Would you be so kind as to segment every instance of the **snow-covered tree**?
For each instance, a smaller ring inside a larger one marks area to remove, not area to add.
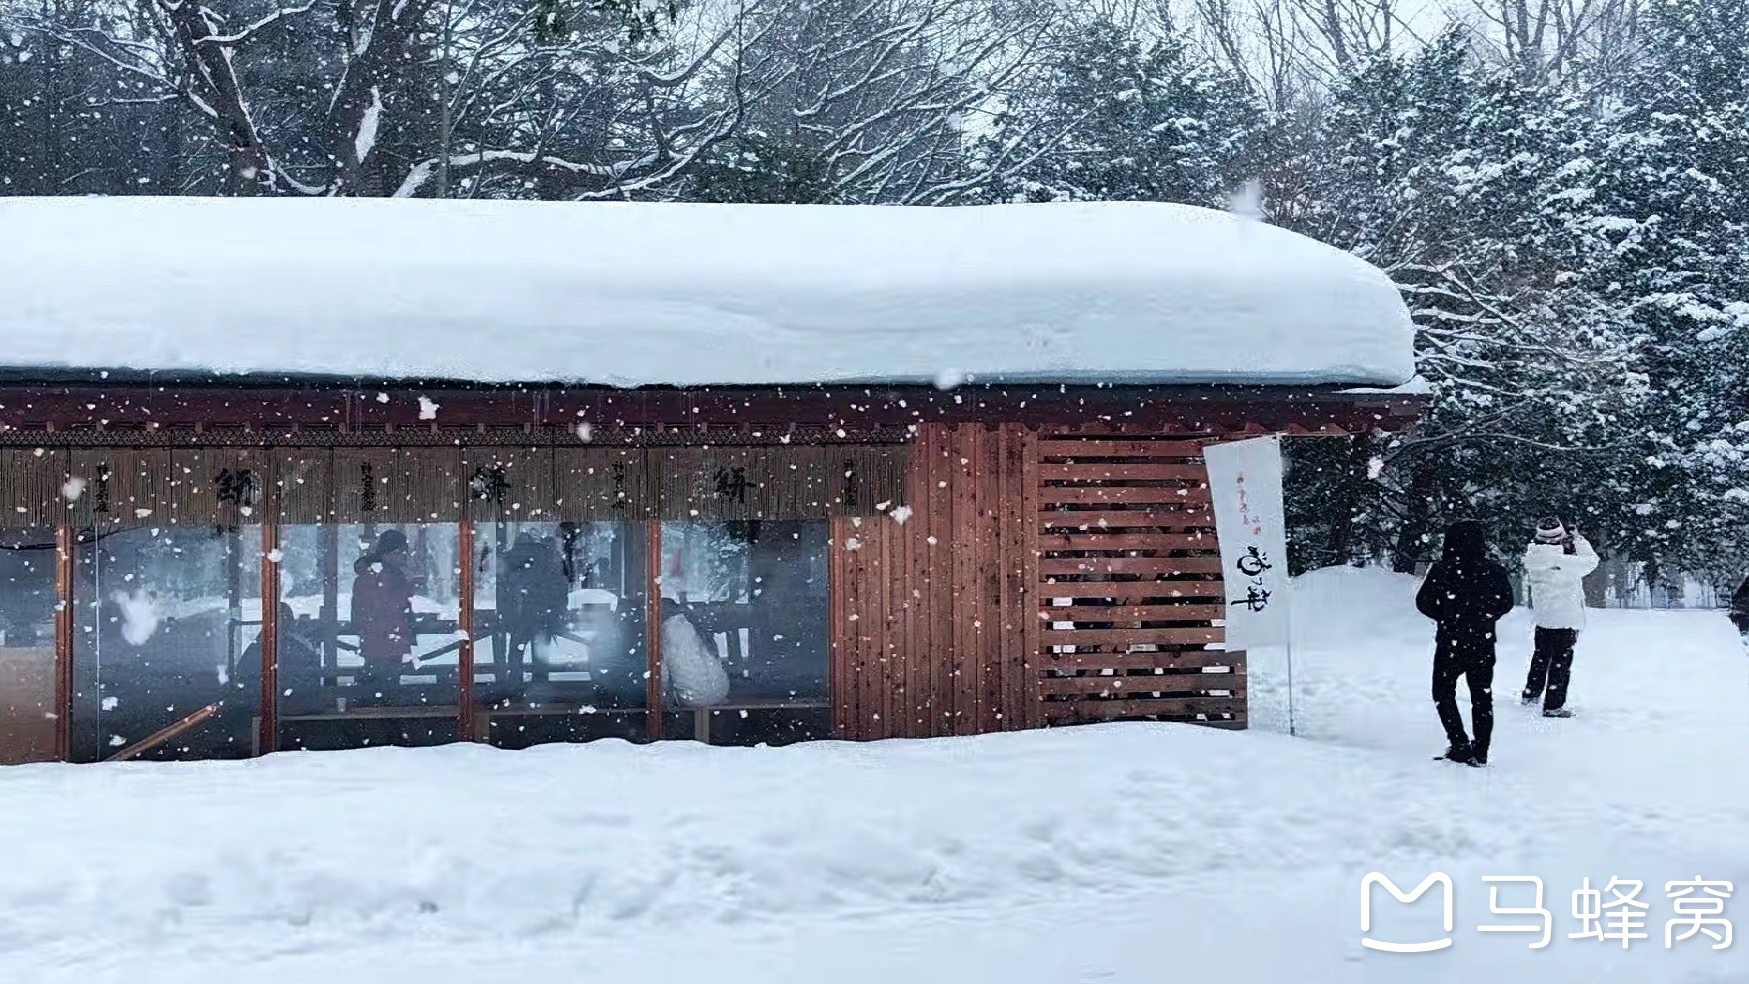
[[[1659,0],[1649,7],[1642,33],[1645,58],[1608,111],[1615,133],[1602,155],[1610,174],[1598,205],[1614,245],[1613,263],[1603,270],[1597,286],[1640,336],[1643,369],[1657,394],[1650,413],[1635,421],[1652,445],[1631,501],[1641,516],[1651,558],[1735,579],[1749,566],[1749,57],[1749,3],[1739,0],[1699,3]]]
[[[745,124],[697,174],[689,195],[710,201],[917,204],[944,204],[964,200],[1014,167],[1017,160],[1005,155],[978,162],[966,150],[989,107],[1024,93],[1037,67],[1058,57],[1048,41],[1060,15],[1050,4],[979,0],[792,0],[761,8],[759,39],[748,45],[738,66],[747,106]]]
[[[1004,200],[1156,200],[1220,206],[1256,172],[1258,137],[1265,115],[1240,80],[1200,55],[1169,25],[1157,35],[1127,28],[1101,15],[1074,27],[1054,62],[1033,87],[1010,100],[983,146],[987,156],[1031,161],[1009,174],[992,189],[993,197]]]
[[[1622,526],[1622,516],[1595,480],[1636,455],[1632,431],[1618,426],[1646,394],[1633,369],[1634,346],[1610,307],[1585,289],[1590,271],[1607,258],[1609,246],[1591,212],[1597,135],[1585,105],[1476,60],[1468,34],[1455,31],[1413,57],[1375,60],[1338,93],[1322,140],[1299,170],[1314,176],[1283,210],[1300,230],[1353,251],[1389,272],[1402,287],[1418,323],[1418,366],[1434,391],[1427,420],[1412,436],[1392,438],[1363,453],[1308,449],[1302,472],[1329,472],[1341,507],[1325,539],[1332,550],[1361,550],[1408,570],[1436,544],[1439,528],[1461,515],[1485,520],[1508,542],[1526,533],[1539,513],[1560,512],[1593,530]],[[1353,478],[1363,466],[1374,480]]]

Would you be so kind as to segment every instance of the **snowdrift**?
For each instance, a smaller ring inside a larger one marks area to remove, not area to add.
[[[1748,885],[1749,662],[1722,615],[1690,612],[1598,612],[1578,651],[1572,702],[1581,716],[1552,726],[1508,698],[1500,702],[1493,766],[1481,771],[1428,760],[1443,742],[1426,693],[1431,630],[1409,605],[1414,580],[1374,571],[1333,570],[1300,580],[1296,689],[1301,736],[1128,723],[959,739],[743,749],[607,741],[510,753],[477,746],[277,755],[254,761],[0,768],[0,840],[14,847],[0,882],[0,980],[420,981],[722,978],[755,981],[939,979],[1160,981],[1161,969],[1240,981],[1549,981],[1727,980],[1732,953],[1643,945],[1630,952],[1566,939],[1568,894],[1584,877],[1644,879],[1661,929],[1664,880],[1700,875]],[[1458,945],[1407,967],[1358,946],[1355,887],[1373,869],[1408,885],[1439,869],[1459,883]],[[1470,932],[1489,917],[1482,875],[1533,874],[1546,879],[1557,935],[1549,951],[1528,951],[1523,938]],[[1499,688],[1508,695],[1525,670],[1530,622],[1517,612],[1504,625]]]

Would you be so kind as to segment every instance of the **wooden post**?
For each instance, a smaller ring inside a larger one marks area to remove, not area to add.
[[[340,622],[338,613],[339,571],[339,528],[331,509],[327,520],[319,525],[322,554],[321,562],[323,595],[323,605],[321,614],[322,634],[322,652],[325,672],[335,672],[338,668],[338,630]]]
[[[501,681],[508,681],[510,689],[505,692],[521,698],[524,694],[524,664],[521,651],[513,650],[510,630],[502,616],[505,606],[502,600],[504,585],[501,580],[495,582],[496,590],[493,605],[498,617],[494,620],[497,629],[493,635],[494,664],[497,678]],[[501,571],[508,546],[508,532],[501,506],[493,505],[493,559]]]
[[[646,578],[646,601],[648,680],[647,687],[647,733],[650,740],[659,740],[663,737],[662,708],[663,681],[660,651],[661,631],[662,520],[656,519],[647,522]]]
[[[278,676],[278,624],[280,587],[279,568],[279,529],[276,523],[264,522],[261,528],[262,536],[260,648],[261,654],[260,683],[259,732],[254,752],[258,755],[277,751],[278,722],[277,705],[279,695]]]
[[[464,516],[458,526],[458,556],[459,570],[458,629],[461,635],[458,653],[458,736],[461,741],[487,740],[490,736],[480,732],[476,727],[474,692],[475,688],[475,659],[474,648],[475,614],[474,610],[475,592],[474,521]]]
[[[240,638],[243,628],[241,621],[243,538],[240,522],[234,514],[224,533],[226,552],[227,629],[226,636],[226,665],[229,672],[235,674],[240,650]]]
[[[57,530],[56,580],[57,594],[57,607],[55,615],[55,695],[54,699],[55,731],[55,759],[64,762],[71,761],[71,734],[74,681],[75,605],[74,585],[76,536],[73,526],[62,524]]]
[[[832,738],[844,738],[841,726],[847,716],[841,711],[843,679],[840,662],[850,654],[840,645],[844,641],[842,627],[845,585],[841,573],[845,552],[838,536],[838,524],[828,520],[828,561],[826,567],[826,579],[828,642],[827,700],[828,706],[828,735]]]

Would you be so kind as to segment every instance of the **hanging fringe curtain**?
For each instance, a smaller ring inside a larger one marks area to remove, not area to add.
[[[170,512],[178,524],[233,527],[263,522],[269,482],[270,456],[261,449],[227,447],[173,449],[168,483]]]
[[[334,453],[326,448],[286,448],[270,451],[271,465],[269,477],[274,490],[269,502],[277,522],[284,524],[313,524],[334,521]]]
[[[386,523],[455,522],[466,514],[479,521],[707,520],[726,521],[821,519],[841,515],[875,515],[904,504],[908,449],[897,445],[815,445],[811,446],[635,447],[411,447],[263,448],[259,447],[0,449],[0,528],[73,525],[112,528],[151,525],[239,526],[271,520],[281,523]]]
[[[70,456],[64,449],[0,449],[0,528],[53,527],[67,520],[81,487],[70,483]]]
[[[903,448],[852,446],[779,447],[655,448],[647,450],[660,487],[660,518],[731,521],[823,519],[836,515],[869,515],[902,504],[906,458]]]
[[[655,490],[648,476],[646,449],[634,447],[570,448],[555,449],[556,514],[561,521],[645,520],[654,514]]]
[[[169,449],[104,448],[100,449],[74,449],[71,453],[70,478],[83,492],[73,506],[71,519],[77,525],[86,525],[101,529],[148,526],[169,526],[178,522],[169,488],[173,469]]]
[[[469,514],[477,521],[551,522],[557,518],[558,502],[553,448],[471,447],[463,450],[463,474],[466,480]]]

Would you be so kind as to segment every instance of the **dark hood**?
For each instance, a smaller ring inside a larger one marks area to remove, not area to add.
[[[1461,521],[1451,525],[1445,534],[1441,562],[1467,566],[1486,560],[1488,556],[1488,547],[1485,532],[1480,524],[1472,521]]]

